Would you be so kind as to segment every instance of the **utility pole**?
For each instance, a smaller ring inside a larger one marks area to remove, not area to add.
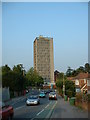
[[[64,72],[63,74],[63,98],[65,95],[65,83],[64,76]]]

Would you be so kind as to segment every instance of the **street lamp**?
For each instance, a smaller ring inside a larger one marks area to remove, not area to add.
[[[22,68],[23,74],[24,77],[25,75],[25,68],[24,70],[25,67]]]
[[[65,96],[65,83],[64,76],[64,72],[63,74],[63,96]]]

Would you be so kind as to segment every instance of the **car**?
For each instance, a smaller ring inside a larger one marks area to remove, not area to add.
[[[14,115],[14,111],[12,106],[8,105],[7,106],[4,102],[0,102],[0,116],[2,116],[1,120],[12,120]]]
[[[50,92],[49,95],[49,100],[53,99],[57,100],[57,96],[55,92]]]
[[[47,93],[46,90],[42,90],[41,92],[44,92],[46,94]]]
[[[36,105],[40,104],[40,100],[38,96],[29,96],[31,97],[27,98],[26,103],[27,107],[29,105]]]
[[[41,97],[41,98],[45,97],[45,93],[44,92],[40,92],[39,97]]]

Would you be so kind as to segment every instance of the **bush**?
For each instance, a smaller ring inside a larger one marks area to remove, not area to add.
[[[81,93],[77,93],[76,96],[76,101],[78,102],[82,102],[82,98],[83,94]]]
[[[14,98],[14,92],[12,91],[10,91],[10,98]]]
[[[88,99],[88,102],[90,102],[90,94],[87,95]]]
[[[67,89],[66,94],[69,98],[73,97],[73,92],[69,90],[68,91]]]

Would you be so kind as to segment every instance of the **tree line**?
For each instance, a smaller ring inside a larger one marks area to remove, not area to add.
[[[26,73],[26,70],[24,70],[23,64],[17,64],[19,65],[14,65],[14,67],[12,69],[7,65],[0,67],[1,72],[2,70],[2,74],[0,74],[1,77],[2,75],[2,87],[9,87],[9,88],[11,92],[15,92],[20,93],[21,91],[21,93],[30,86],[32,87],[34,86],[38,87],[36,86],[40,87],[42,86],[44,82],[42,77],[40,76],[39,75],[36,70],[33,69],[35,68],[30,68]]]
[[[88,63],[87,62],[84,66],[80,66],[80,67],[76,69],[73,69],[70,67],[69,66],[66,72],[66,76],[69,77],[74,77],[80,73],[82,72],[83,73],[90,73],[90,64]]]

